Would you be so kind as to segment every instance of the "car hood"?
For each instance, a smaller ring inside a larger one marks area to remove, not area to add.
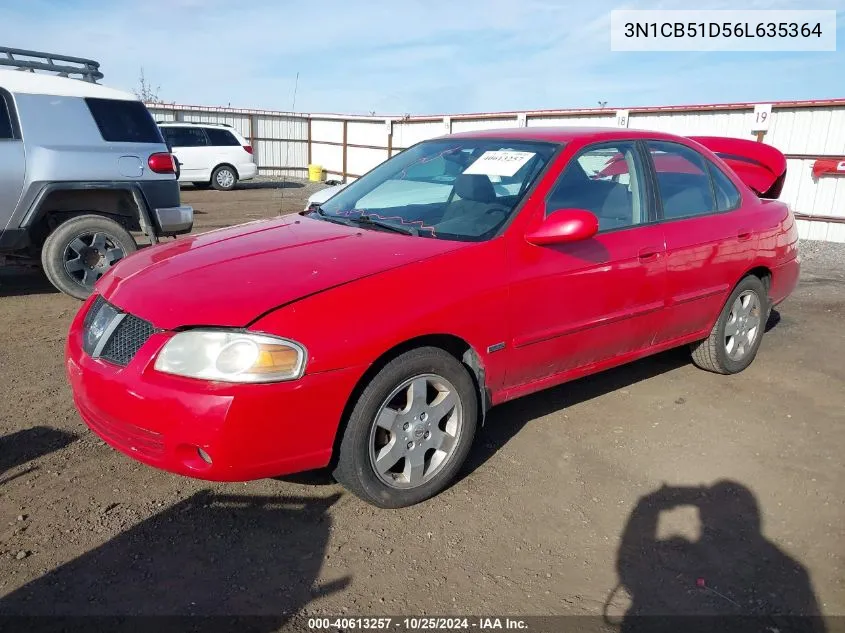
[[[111,303],[164,329],[201,325],[243,327],[274,308],[355,280],[461,248],[468,247],[469,243],[408,236],[376,230],[354,228],[297,215],[277,219],[260,221],[180,239],[174,242],[144,249],[121,262],[98,282],[96,289]]]

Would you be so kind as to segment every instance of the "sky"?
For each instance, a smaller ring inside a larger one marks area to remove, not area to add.
[[[610,51],[610,10],[615,9],[679,9],[691,7],[689,0],[653,0],[618,2],[599,0],[334,0],[308,1],[221,0],[0,0],[0,41],[2,45],[94,58],[101,63],[105,86],[135,90],[141,69],[164,102],[256,108],[290,111],[401,115],[596,107],[601,100],[609,107],[811,99],[845,97],[845,4],[840,0],[776,0],[696,0],[697,9],[838,9],[838,51],[786,53],[614,52]]]

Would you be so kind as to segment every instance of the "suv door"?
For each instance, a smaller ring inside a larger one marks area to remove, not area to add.
[[[740,191],[726,174],[694,149],[680,143],[649,141],[647,145],[656,176],[660,211],[666,242],[667,272],[667,304],[665,326],[660,332],[659,341],[667,341],[699,333],[707,333],[721,310],[730,291],[748,269],[757,245],[748,212],[743,209]]]
[[[13,100],[10,93],[0,88],[0,232],[7,225],[19,201],[23,187],[26,167],[25,152]]]
[[[568,208],[587,209],[599,218],[599,233],[590,240],[538,247],[522,240],[515,242],[510,308],[513,337],[512,361],[507,378],[508,387],[555,376],[563,379],[580,369],[612,359],[636,353],[651,346],[659,328],[665,297],[665,253],[662,228],[654,222],[647,165],[643,152],[634,140],[589,145],[570,160],[545,201],[545,214]]]
[[[202,127],[198,126],[187,125],[185,126],[164,126],[160,128],[166,140],[180,163],[180,181],[195,182],[209,182],[214,165],[208,149],[208,139]]]

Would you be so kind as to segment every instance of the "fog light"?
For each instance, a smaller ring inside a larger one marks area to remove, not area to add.
[[[197,448],[197,452],[200,458],[209,465],[212,464],[212,460],[209,454],[201,448]]]

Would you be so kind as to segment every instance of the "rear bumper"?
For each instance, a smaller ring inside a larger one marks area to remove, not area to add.
[[[786,299],[794,290],[797,286],[800,276],[800,256],[796,256],[795,258],[788,261],[775,268],[772,272],[772,286],[770,290],[770,298],[772,306],[777,305]]]
[[[237,167],[240,180],[247,180],[252,179],[256,177],[258,173],[258,169],[256,164],[251,162],[252,163],[239,164]]]
[[[184,204],[179,206],[154,209],[155,220],[158,226],[161,235],[175,235],[187,233],[191,231],[193,223],[193,208]]]

